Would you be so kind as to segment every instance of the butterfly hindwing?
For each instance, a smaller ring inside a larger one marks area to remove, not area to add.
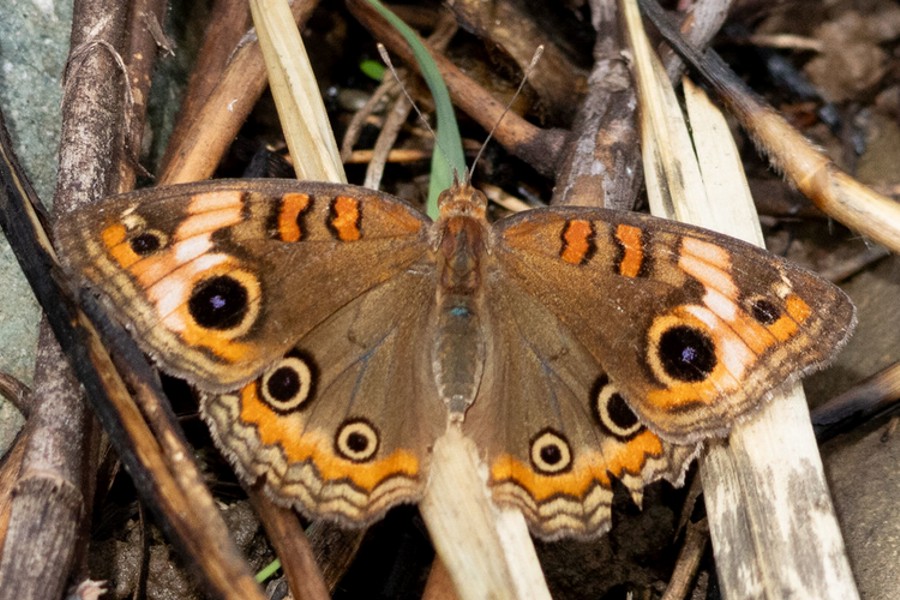
[[[429,329],[429,307],[433,304],[434,272],[428,267],[399,274],[346,305],[296,341],[294,347],[263,374],[234,393],[205,396],[200,407],[218,442],[241,473],[251,480],[263,478],[266,491],[279,502],[295,506],[305,514],[332,518],[347,524],[361,525],[372,521],[396,503],[416,501],[421,495],[426,480],[429,448],[446,424],[446,410],[437,397],[426,354],[422,352]]]
[[[626,404],[598,362],[559,319],[499,271],[489,277],[488,290],[492,311],[489,325],[491,346],[478,397],[467,415],[465,429],[483,450],[489,469],[489,482],[496,502],[521,509],[534,533],[549,540],[564,536],[593,537],[610,527],[614,479],[624,484],[638,502],[645,486],[661,477],[679,484],[688,464],[699,448],[697,444],[677,445],[666,442],[644,426]]]

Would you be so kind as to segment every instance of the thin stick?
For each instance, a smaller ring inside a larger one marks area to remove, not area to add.
[[[526,82],[538,63],[544,51],[544,46],[540,44],[535,51],[529,64],[525,70],[520,82],[515,92],[512,96],[494,125],[491,128],[481,147],[473,160],[466,177],[466,182],[471,182],[473,173],[476,166],[484,151],[504,117],[509,113],[511,107],[522,91]]]

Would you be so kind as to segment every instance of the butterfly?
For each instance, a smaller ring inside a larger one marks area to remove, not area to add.
[[[307,514],[355,526],[370,523],[396,504],[418,501],[428,478],[430,445],[449,427],[457,427],[475,443],[488,471],[488,483],[496,503],[521,509],[534,534],[546,538],[598,536],[610,526],[614,480],[620,481],[638,501],[645,486],[661,478],[680,485],[687,467],[709,437],[721,436],[762,402],[771,389],[830,361],[855,324],[855,307],[840,289],[807,271],[751,245],[706,230],[637,213],[575,207],[535,209],[489,223],[484,195],[467,183],[457,183],[440,197],[440,217],[434,222],[401,199],[355,186],[285,180],[221,180],[148,189],[116,197],[65,217],[55,231],[65,265],[106,297],[111,308],[164,371],[187,380],[201,391],[201,410],[218,446],[247,481],[261,480],[272,497]]]

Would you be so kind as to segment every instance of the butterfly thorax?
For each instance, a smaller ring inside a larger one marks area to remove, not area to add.
[[[458,184],[442,194],[440,201],[441,216],[434,225],[439,283],[436,291],[437,329],[432,350],[432,365],[440,396],[449,407],[451,420],[462,420],[465,411],[474,401],[481,379],[485,357],[485,337],[481,318],[483,299],[483,272],[489,228],[485,216],[486,199],[483,194],[467,184]]]

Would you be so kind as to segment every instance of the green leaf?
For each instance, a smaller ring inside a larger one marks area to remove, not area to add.
[[[359,66],[361,72],[369,78],[379,82],[383,80],[387,68],[381,62],[374,60],[368,59],[362,61]]]
[[[427,213],[434,219],[438,213],[437,200],[440,193],[450,187],[453,182],[454,175],[460,178],[465,177],[466,167],[461,136],[448,90],[429,51],[424,45],[416,33],[398,17],[377,0],[368,0],[371,5],[402,35],[412,50],[422,75],[432,94],[435,103],[437,119],[436,134],[436,151],[432,156]],[[438,156],[439,151],[443,156]]]

